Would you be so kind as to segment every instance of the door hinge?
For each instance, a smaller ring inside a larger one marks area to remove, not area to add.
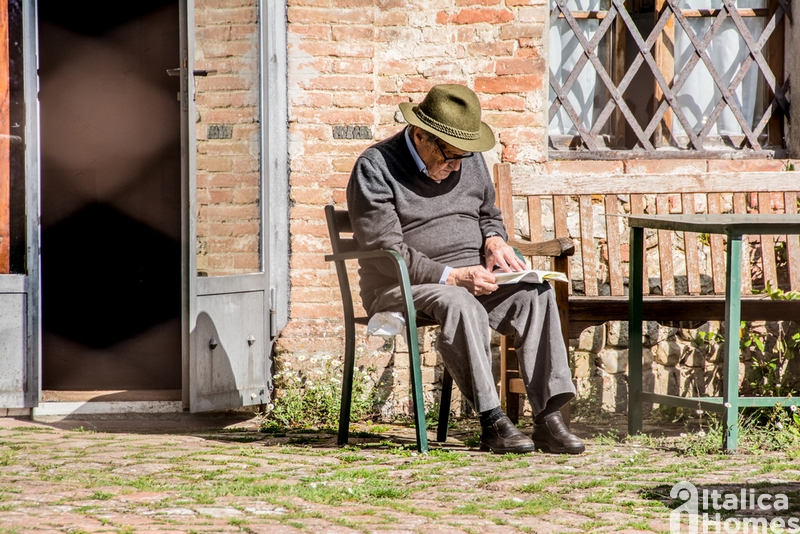
[[[271,341],[277,337],[277,324],[276,301],[276,291],[274,287],[271,287],[269,293],[269,334]]]

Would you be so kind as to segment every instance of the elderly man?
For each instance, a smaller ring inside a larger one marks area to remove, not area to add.
[[[393,136],[368,148],[357,160],[347,187],[348,207],[356,239],[363,250],[390,249],[399,252],[407,263],[416,309],[433,318],[442,326],[438,344],[443,361],[467,401],[479,413],[482,427],[481,449],[499,453],[526,453],[537,449],[554,453],[583,453],[584,445],[564,424],[559,409],[575,395],[552,288],[547,284],[496,285],[493,270],[513,271],[526,269],[506,242],[507,236],[495,199],[492,181],[481,152],[491,149],[496,143],[490,127],[481,121],[481,108],[476,94],[462,85],[435,85],[420,104],[404,103],[399,106],[409,126]],[[532,439],[518,430],[501,409],[492,372],[489,327],[513,337],[528,397],[535,415]],[[360,261],[360,287],[363,304],[370,315],[383,311],[401,311],[401,292],[387,259]]]

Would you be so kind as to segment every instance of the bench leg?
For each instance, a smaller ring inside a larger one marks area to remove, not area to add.
[[[340,446],[347,445],[349,438],[349,423],[351,410],[353,377],[354,373],[355,353],[355,325],[345,323],[345,354],[343,368],[342,394],[340,408],[338,437],[337,441]]]
[[[628,367],[629,371],[628,380],[629,393],[628,398],[628,432],[631,436],[642,432],[642,400],[641,395],[643,390],[642,339],[643,303],[642,294],[643,290],[644,252],[643,228],[631,228],[631,246],[629,288],[629,338]]]
[[[416,326],[415,322],[407,321],[407,342],[409,349],[409,360],[412,395],[418,452],[423,453],[428,453],[427,430],[425,414],[424,398],[422,388],[421,367]]]
[[[722,447],[726,451],[735,451],[738,446],[738,412],[739,404],[738,393],[740,334],[741,305],[740,301],[741,283],[741,236],[728,235],[726,283],[725,340],[725,349],[723,393],[725,428]]]
[[[440,407],[437,434],[437,442],[446,442],[447,440],[450,409],[452,393],[453,380],[447,369],[445,367],[442,377],[442,388],[440,400]]]

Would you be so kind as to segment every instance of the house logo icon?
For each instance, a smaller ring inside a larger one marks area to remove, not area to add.
[[[698,534],[699,530],[698,525],[698,492],[696,486],[689,482],[678,482],[673,486],[670,492],[671,499],[679,499],[685,502],[670,512],[670,534]],[[688,530],[682,530],[682,526],[681,517],[685,512],[688,517]]]

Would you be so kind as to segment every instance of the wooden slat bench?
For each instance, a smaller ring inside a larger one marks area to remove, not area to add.
[[[533,262],[535,268],[550,268],[570,274],[574,284],[555,284],[559,295],[563,328],[575,339],[585,327],[628,318],[627,280],[629,263],[627,214],[710,213],[798,213],[799,174],[792,172],[727,174],[722,176],[693,174],[584,176],[573,175],[517,177],[512,181],[511,164],[495,164],[494,172],[498,201],[510,234],[515,233],[515,219],[527,223],[517,234],[533,241],[555,238],[575,239],[577,252],[571,261],[568,256],[557,257],[550,265]],[[644,319],[675,326],[698,326],[708,320],[724,320],[725,262],[724,236],[664,231],[647,231],[646,240],[649,269],[644,287]],[[800,290],[800,242],[797,236],[747,236],[743,243],[742,321],[800,319],[800,301],[774,300],[763,294],[753,294],[753,290],[763,289],[768,281],[772,287],[787,290]],[[514,394],[519,384],[504,387]],[[513,371],[502,380],[514,381]]]

